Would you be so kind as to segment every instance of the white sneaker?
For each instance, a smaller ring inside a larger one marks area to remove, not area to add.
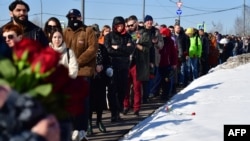
[[[72,133],[72,141],[79,141],[79,131],[78,130],[74,130]]]
[[[80,130],[78,134],[79,141],[88,141],[88,138],[85,136],[87,135],[85,131],[84,130]]]

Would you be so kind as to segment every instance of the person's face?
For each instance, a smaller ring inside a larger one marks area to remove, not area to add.
[[[200,36],[204,35],[204,32],[201,30],[199,30],[199,34]]]
[[[153,24],[153,21],[151,20],[149,20],[144,23],[146,24],[144,24],[147,29],[148,29],[152,28]]]
[[[116,26],[117,32],[122,32],[124,28],[124,25],[123,24],[119,24]]]
[[[170,31],[173,35],[174,31],[174,28],[169,28]]]
[[[63,38],[61,33],[57,31],[57,32],[54,33],[52,37],[52,44],[56,47],[58,47],[62,44]]]
[[[127,27],[129,31],[135,31],[136,29],[136,25],[137,27],[136,23],[137,25],[136,21],[132,20],[131,20],[127,22]]]
[[[57,27],[61,25],[56,25],[56,22],[51,20],[51,21],[48,22],[48,26],[47,27],[49,32],[50,32]]]
[[[109,30],[108,28],[104,30],[103,33],[104,36],[108,34],[110,32],[110,28]]]
[[[3,38],[8,46],[10,47],[14,47],[18,41],[19,42],[22,38],[22,35],[17,36],[17,34],[13,31],[7,31],[3,33]]]
[[[25,6],[20,4],[17,4],[15,9],[14,10],[10,12],[10,16],[13,17],[15,17],[21,21],[23,21],[27,20],[28,12]]]
[[[175,33],[180,33],[181,28],[179,28],[181,27],[176,25],[175,28]]]

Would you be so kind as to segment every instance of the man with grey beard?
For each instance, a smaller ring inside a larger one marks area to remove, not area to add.
[[[13,22],[13,23],[18,25],[22,27],[24,31],[24,35],[23,36],[27,38],[33,39],[39,41],[43,46],[47,46],[48,44],[48,40],[45,35],[42,29],[33,23],[28,20],[28,13],[30,9],[28,4],[21,0],[16,0],[10,4],[9,7],[10,12],[11,20],[9,23]],[[1,35],[0,36],[2,39],[2,27],[0,30]]]

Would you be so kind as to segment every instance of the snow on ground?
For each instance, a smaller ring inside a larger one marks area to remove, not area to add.
[[[184,140],[195,141],[222,141],[224,137],[223,130],[225,124],[250,124],[250,108],[248,108],[250,104],[250,64],[246,64],[230,69],[217,69],[208,74],[197,79],[177,94],[167,103],[158,109],[150,116],[141,122],[132,129],[119,141],[180,141]]]

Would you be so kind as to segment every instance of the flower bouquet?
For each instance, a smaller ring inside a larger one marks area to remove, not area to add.
[[[30,96],[42,104],[46,112],[54,114],[59,120],[64,119],[71,115],[76,115],[81,113],[83,109],[83,104],[83,100],[88,92],[88,84],[82,79],[71,79],[68,74],[68,69],[62,65],[59,65],[60,54],[49,47],[43,47],[37,42],[33,40],[27,39],[23,39],[12,49],[13,58],[4,58],[0,60],[0,85],[8,85],[19,93]]]

